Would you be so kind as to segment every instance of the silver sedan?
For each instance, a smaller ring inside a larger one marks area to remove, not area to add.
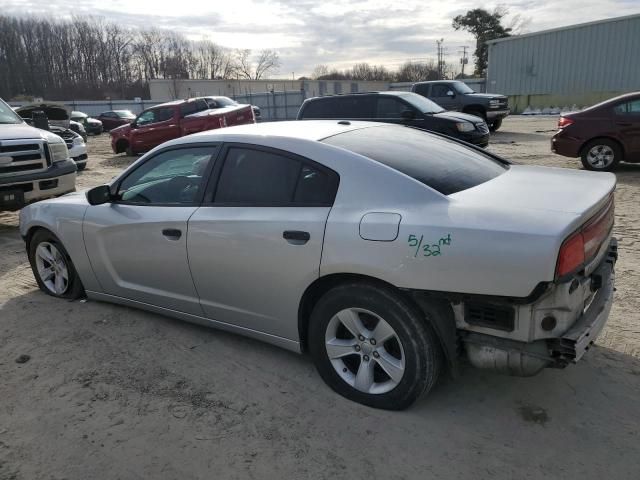
[[[66,299],[82,297],[128,305],[254,337],[294,351],[309,351],[322,378],[339,394],[372,407],[404,409],[433,386],[442,371],[455,371],[463,356],[475,366],[530,376],[545,367],[561,367],[579,360],[605,324],[611,305],[617,244],[612,237],[614,175],[517,165],[452,139],[403,126],[341,121],[307,121],[241,126],[197,134],[170,141],[143,156],[108,185],[27,206],[21,213],[21,229],[37,283],[45,293]]]

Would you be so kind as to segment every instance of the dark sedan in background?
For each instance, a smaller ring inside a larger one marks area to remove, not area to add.
[[[103,112],[96,118],[101,121],[104,130],[107,131],[120,126],[129,124],[136,119],[136,115],[129,110],[115,110]]]
[[[86,133],[94,135],[100,135],[103,131],[103,127],[102,122],[89,116],[86,113],[78,111],[71,111],[71,120],[79,123],[83,125]]]
[[[620,161],[640,163],[640,92],[635,92],[610,99],[579,112],[568,113],[561,116],[558,123],[559,131],[552,137],[551,148],[554,153],[569,157],[581,157],[582,162],[585,169],[598,171],[609,171],[615,168]]]

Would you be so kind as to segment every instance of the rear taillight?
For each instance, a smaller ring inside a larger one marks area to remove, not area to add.
[[[558,121],[558,128],[561,129],[573,124],[575,121],[567,117],[561,116]]]
[[[576,271],[586,263],[594,258],[613,227],[614,219],[614,203],[612,197],[608,204],[596,214],[577,231],[567,238],[562,245],[558,257],[556,269],[556,278],[563,277]]]

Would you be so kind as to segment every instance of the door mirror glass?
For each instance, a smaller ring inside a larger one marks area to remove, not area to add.
[[[110,189],[109,185],[100,185],[102,186],[94,187],[85,194],[90,205],[100,205],[106,203],[108,203],[113,199]]]
[[[448,90],[446,94],[447,96],[451,98],[455,97],[455,92],[451,90]]]

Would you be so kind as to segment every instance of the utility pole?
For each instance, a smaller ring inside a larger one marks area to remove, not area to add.
[[[445,62],[445,54],[444,39],[439,39],[441,40],[436,40],[437,46],[437,65],[438,75],[439,79],[444,79],[445,67],[446,67]]]
[[[467,49],[470,47],[466,46],[461,46],[462,50],[462,56],[460,60],[461,66],[461,76],[463,80],[464,78],[464,73],[465,65],[468,64]]]

